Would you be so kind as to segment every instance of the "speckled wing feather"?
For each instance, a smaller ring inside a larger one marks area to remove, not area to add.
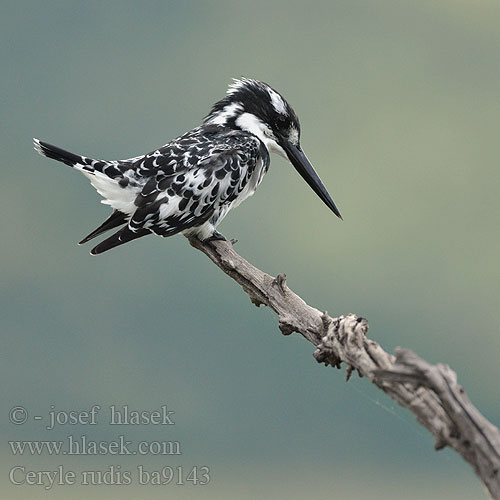
[[[98,254],[136,238],[152,233],[163,236],[169,236],[215,221],[224,216],[234,203],[249,190],[253,191],[261,179],[269,164],[269,156],[262,143],[253,135],[245,132],[228,129],[222,131],[220,127],[202,126],[184,135],[161,148],[138,159],[126,174],[137,182],[143,181],[144,185],[134,201],[136,208],[127,226],[95,247],[91,253]],[[257,179],[253,175],[259,162],[263,165]]]

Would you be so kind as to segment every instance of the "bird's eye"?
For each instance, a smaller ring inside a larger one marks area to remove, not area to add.
[[[282,115],[278,115],[278,116],[275,121],[275,126],[279,128],[283,128],[286,124],[287,122],[286,118]]]

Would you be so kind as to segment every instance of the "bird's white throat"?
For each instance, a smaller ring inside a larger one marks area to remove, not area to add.
[[[271,129],[263,122],[253,114],[247,112],[240,115],[235,122],[237,126],[243,130],[251,133],[258,137],[264,144],[269,152],[270,153],[276,153],[287,159],[286,153],[277,142]]]

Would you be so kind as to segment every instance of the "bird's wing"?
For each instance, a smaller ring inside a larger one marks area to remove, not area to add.
[[[146,184],[136,200],[137,209],[128,225],[133,230],[144,228],[163,236],[169,236],[189,228],[201,225],[221,206],[232,202],[241,193],[248,181],[256,165],[260,145],[259,140],[245,134],[233,134],[215,143],[212,139],[210,148],[197,154],[185,155],[186,165],[171,174],[159,173]]]
[[[91,253],[97,254],[136,238],[152,233],[164,236],[170,236],[190,228],[202,225],[220,208],[234,201],[246,186],[255,168],[262,145],[258,139],[247,133],[233,133],[221,136],[218,140],[210,139],[210,145],[205,148],[200,144],[194,149],[186,150],[182,156],[182,162],[166,172],[165,164],[158,163],[156,172],[143,187],[135,202],[137,208],[127,226],[94,248]]]
[[[138,178],[149,179],[154,176],[158,175],[172,175],[181,169],[194,167],[198,162],[199,158],[208,153],[210,149],[214,144],[212,140],[213,130],[207,129],[207,127],[197,127],[157,149],[147,154],[138,157],[123,161],[129,164],[131,169]]]

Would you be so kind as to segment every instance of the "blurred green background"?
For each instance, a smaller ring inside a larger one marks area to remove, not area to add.
[[[109,160],[145,153],[200,123],[213,102],[222,97],[231,78],[243,75],[269,82],[287,98],[301,118],[303,146],[344,216],[343,224],[333,216],[284,160],[274,156],[270,170],[255,196],[227,217],[220,229],[225,235],[239,239],[236,250],[267,273],[286,272],[289,285],[312,305],[336,315],[353,312],[369,319],[371,336],[391,352],[396,346],[409,347],[429,361],[450,363],[475,404],[493,423],[500,423],[499,354],[499,252],[500,4],[495,1],[222,1],[47,1],[3,2],[1,18],[2,116],[2,303],[2,498],[305,498],[484,498],[483,488],[468,465],[448,449],[435,453],[432,439],[409,414],[361,379],[344,382],[344,374],[315,364],[311,346],[298,336],[282,337],[272,312],[255,308],[241,290],[183,238],[145,238],[93,259],[77,242],[104,219],[109,212],[86,179],[65,166],[35,155],[30,140],[34,136],[81,154]],[[61,464],[75,470],[104,469],[114,463],[131,470],[140,462],[152,470],[167,465],[209,465],[213,481],[207,486],[54,487],[49,493],[36,486],[12,487],[6,477],[13,464],[44,471]],[[7,439],[63,439],[70,433],[108,441],[123,433],[130,440],[179,440],[183,457],[13,457],[6,446]],[[175,427],[124,428],[68,426],[47,432],[38,421],[15,427],[7,421],[8,408],[21,404],[33,414],[46,415],[52,405],[61,410],[84,410],[95,404],[154,409],[166,403],[175,413]]]

